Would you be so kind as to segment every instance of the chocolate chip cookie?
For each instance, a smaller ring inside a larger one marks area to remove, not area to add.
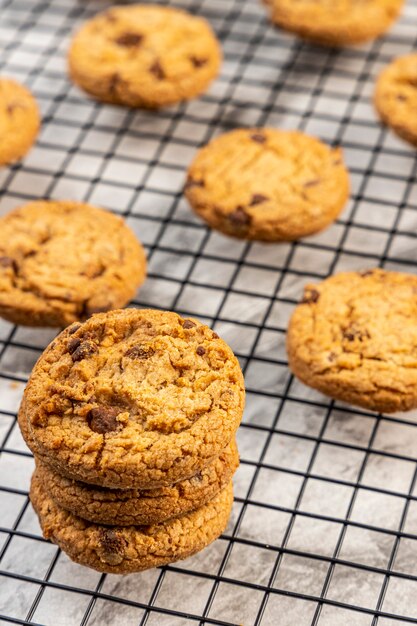
[[[287,339],[287,346],[290,370],[304,383],[334,398],[376,411],[387,412],[406,411],[417,407],[417,276],[392,272],[377,269],[372,271],[341,273],[318,284],[308,285],[305,289],[304,299],[296,308],[290,321]]]
[[[204,548],[218,537],[224,530],[227,524],[233,501],[233,489],[231,483],[209,502],[195,511],[161,524],[143,526],[111,527],[88,522],[58,506],[51,497],[36,471],[32,479],[30,497],[34,508],[39,518],[44,536],[58,545],[74,561],[102,572],[121,574],[136,572],[174,562],[188,557]]]
[[[213,499],[230,481],[239,464],[239,457],[235,440],[215,460],[193,477],[164,488],[149,490],[133,490],[107,489],[68,479],[54,471],[41,461],[37,460],[37,474],[40,481],[48,487],[48,493],[57,505],[93,523],[125,526],[130,525],[145,525],[159,523],[195,510]]]
[[[396,59],[382,71],[377,82],[374,99],[375,106],[383,122],[392,128],[398,136],[417,147],[417,52]]]
[[[233,237],[265,241],[290,241],[318,232],[333,222],[343,209],[349,193],[349,177],[339,148],[333,149],[316,139],[297,131],[284,131],[270,128],[266,129],[238,129],[216,138],[198,153],[189,169],[185,190],[185,194],[193,209],[213,228]]]
[[[193,16],[182,10],[154,5],[131,5],[115,7],[89,20],[74,37],[69,53],[69,71],[74,82],[91,95],[101,101],[133,107],[158,108],[193,98],[203,93],[218,73],[221,61],[221,49],[209,25],[204,19]]]
[[[376,38],[386,32],[398,17],[405,1],[403,0],[264,0],[265,4],[269,7],[271,19],[276,25],[307,40],[323,45],[338,47],[365,42]]]
[[[6,165],[22,158],[29,150],[35,141],[40,128],[40,114],[36,101],[28,89],[14,80],[4,78],[0,78],[0,165]]]
[[[122,219],[107,211],[75,202],[37,201],[12,211],[0,220],[0,315],[13,323],[32,326],[65,326],[77,320],[83,320],[94,313],[124,306],[135,294],[138,287],[145,279],[146,265],[145,255],[141,245]]]
[[[174,483],[194,476],[218,456],[231,441],[241,420],[244,404],[244,381],[238,361],[227,344],[206,326],[195,320],[182,318],[174,313],[149,310],[126,309],[93,316],[84,323],[71,325],[55,339],[37,362],[25,391],[20,420],[27,420],[29,447],[59,473],[74,479],[106,487],[148,489],[170,486]]]

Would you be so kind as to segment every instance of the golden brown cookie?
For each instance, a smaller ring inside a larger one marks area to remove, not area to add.
[[[47,486],[49,494],[57,505],[93,523],[125,526],[130,525],[146,525],[164,522],[169,519],[194,511],[213,499],[231,480],[239,464],[239,457],[236,444],[234,440],[215,460],[193,477],[170,486],[151,490],[126,490],[102,488],[66,478],[54,471],[41,461],[37,460],[37,474],[42,483]]]
[[[287,346],[290,370],[304,383],[334,398],[373,410],[384,412],[406,411],[417,407],[417,276],[392,272],[377,269],[363,272],[349,272],[336,275],[318,284],[308,285],[305,289],[304,299],[296,308],[290,321],[287,338]]]
[[[28,89],[14,80],[4,78],[0,78],[0,165],[9,164],[23,157],[29,150],[35,141],[40,128],[40,116],[38,107],[36,101]]]
[[[88,93],[101,101],[135,107],[158,108],[193,98],[203,93],[218,73],[221,61],[221,51],[218,42],[209,25],[205,20],[178,9],[153,5],[138,5],[115,7],[98,15],[86,23],[74,37],[69,53],[69,69],[72,80]]]
[[[343,209],[349,193],[349,175],[343,163],[341,150],[331,148],[314,138],[297,131],[284,131],[270,128],[266,129],[251,128],[232,131],[215,139],[198,153],[188,171],[185,193],[193,209],[213,228],[233,237],[267,241],[290,241],[318,232],[333,222]]]
[[[417,52],[396,59],[382,71],[377,82],[374,99],[375,106],[383,122],[389,126],[403,139],[417,147]]]
[[[141,245],[122,219],[107,211],[75,202],[37,201],[12,211],[0,220],[0,315],[13,323],[34,326],[65,326],[77,320],[82,320],[94,313],[124,306],[135,294],[138,287],[145,279],[146,265],[145,255]]]
[[[149,310],[126,309],[93,316],[83,324],[74,324],[61,333],[46,350],[36,364],[25,391],[20,423],[26,418],[29,431],[27,441],[33,452],[44,459],[60,473],[77,480],[112,488],[129,488],[146,489],[167,486],[195,475],[219,455],[232,439],[241,420],[244,403],[244,381],[238,361],[227,344],[208,328],[196,320],[184,319],[174,313]]]
[[[269,7],[271,19],[276,25],[307,40],[323,45],[338,47],[365,42],[374,39],[387,31],[399,15],[405,0],[264,0],[265,4]]]
[[[76,516],[55,504],[46,487],[35,472],[32,481],[30,495],[31,501],[38,516],[44,536],[59,546],[74,561],[102,572],[121,574],[136,572],[174,562],[188,557],[204,548],[213,541],[225,530],[229,517],[233,501],[232,482],[211,501],[195,511],[161,524],[142,526],[112,527],[91,523]]]

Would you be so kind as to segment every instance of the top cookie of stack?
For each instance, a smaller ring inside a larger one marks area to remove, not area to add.
[[[227,344],[208,328],[195,320],[184,319],[175,313],[132,309],[95,315],[83,324],[74,324],[61,333],[45,352],[36,365],[26,388],[20,416],[28,445],[37,456],[55,470],[67,477],[110,488],[137,488],[150,489],[167,486],[195,475],[217,457],[231,441],[241,420],[244,404],[244,382],[238,361]]]

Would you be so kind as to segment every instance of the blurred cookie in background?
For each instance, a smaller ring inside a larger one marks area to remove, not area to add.
[[[385,68],[380,75],[377,82],[374,99],[376,109],[383,122],[389,126],[400,137],[417,147],[417,52],[396,59]]]
[[[0,77],[0,165],[10,164],[20,159],[27,153],[34,143],[38,134],[40,126],[40,113],[35,99],[29,90],[18,82],[4,77]]]
[[[85,23],[74,37],[69,52],[69,70],[72,80],[90,95],[104,102],[132,107],[155,108],[167,106],[196,97],[204,92],[218,73],[222,56],[220,46],[208,22],[181,10],[162,6],[138,4],[111,8]]]
[[[94,313],[121,307],[128,303],[144,280],[146,272],[146,260],[144,250],[134,234],[121,218],[107,211],[76,202],[42,200],[30,203],[12,211],[0,220],[0,316],[13,323],[31,326],[65,327],[75,321],[84,320]]]
[[[329,46],[340,47],[365,42],[376,38],[386,32],[397,18],[404,4],[404,0],[267,0],[263,1],[269,8],[271,20],[279,27],[314,43]]]

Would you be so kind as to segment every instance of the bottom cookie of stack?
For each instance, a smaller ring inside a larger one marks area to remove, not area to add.
[[[44,536],[58,545],[74,561],[102,572],[121,574],[136,572],[184,559],[201,550],[217,538],[225,529],[229,518],[233,501],[233,487],[231,482],[210,501],[196,510],[162,523],[144,526],[107,526],[87,521],[71,513],[55,503],[49,494],[47,485],[42,482],[36,470],[31,483],[30,497],[34,508],[38,516]]]

